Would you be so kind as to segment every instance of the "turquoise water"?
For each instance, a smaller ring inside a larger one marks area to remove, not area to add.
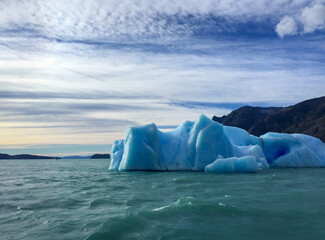
[[[108,172],[109,160],[0,160],[0,239],[33,239],[192,239],[325,239],[325,169],[273,169],[251,174],[212,174],[197,172]]]

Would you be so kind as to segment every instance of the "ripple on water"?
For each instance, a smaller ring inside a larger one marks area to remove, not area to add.
[[[94,208],[109,206],[109,207],[118,206],[122,203],[121,202],[115,199],[114,199],[107,197],[105,198],[99,198],[91,200],[89,204],[89,207]]]
[[[193,197],[184,197],[179,199],[171,204],[156,208],[151,211],[159,214],[159,216],[168,215],[178,215],[183,216],[195,214],[203,214],[206,216],[219,214],[217,215],[241,215],[245,213],[245,210],[234,206],[212,200],[207,200],[197,199]]]

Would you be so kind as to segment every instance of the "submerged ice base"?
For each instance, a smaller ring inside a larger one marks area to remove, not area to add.
[[[271,167],[325,167],[325,144],[319,139],[303,134],[290,134],[268,133],[259,137],[254,136],[242,129],[235,127],[223,126],[222,124],[215,122],[203,115],[202,114],[197,122],[187,121],[174,130],[169,132],[163,132],[159,131],[154,123],[139,127],[132,127],[126,130],[126,140],[116,140],[112,146],[110,170],[121,171],[148,170],[155,170],[159,171],[176,170],[204,171],[209,172],[253,172]]]

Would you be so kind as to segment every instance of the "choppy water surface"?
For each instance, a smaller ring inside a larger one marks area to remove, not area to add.
[[[196,172],[108,172],[108,160],[0,160],[0,239],[120,239],[294,239],[325,239],[325,169],[274,169],[252,174],[212,174]]]

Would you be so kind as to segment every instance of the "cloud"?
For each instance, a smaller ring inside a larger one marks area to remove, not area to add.
[[[303,25],[303,32],[306,33],[311,33],[315,31],[316,30],[325,28],[325,6],[321,4],[317,4],[311,7],[307,7],[302,10],[301,19],[301,21]]]
[[[0,2],[0,28],[7,34],[23,33],[32,36],[43,36],[49,39],[68,41],[82,40],[104,42],[128,42],[132,41],[141,42],[162,40],[171,42],[177,39],[184,39],[196,33],[198,29],[203,27],[208,31],[217,32],[231,32],[244,29],[236,29],[235,24],[253,22],[261,24],[270,19],[277,19],[284,15],[292,15],[306,5],[306,1],[300,1],[284,0],[280,1],[258,0],[222,0],[218,1],[212,0],[203,0],[199,1],[191,0],[153,0],[149,1],[117,0],[105,1],[101,0],[85,1],[74,0],[70,1],[59,0],[55,1],[4,0]],[[308,4],[315,4],[318,0],[311,0]]]
[[[0,99],[41,99],[45,100],[54,99],[64,99],[85,100],[117,100],[130,99],[134,100],[149,99],[160,99],[160,96],[144,94],[136,94],[114,91],[106,92],[108,91],[102,91],[98,89],[97,91],[79,92],[80,91],[74,92],[65,93],[59,92],[33,91],[11,90],[0,90]],[[10,83],[4,81],[0,83],[0,86],[4,86],[7,85],[7,89]]]
[[[278,103],[274,102],[270,103],[266,102],[208,102],[188,101],[172,101],[168,103],[172,106],[180,106],[185,108],[194,109],[210,109],[208,108],[215,109],[225,109],[230,110],[228,109],[234,110],[244,106],[256,106],[263,107],[280,106],[284,106],[289,104],[287,103]]]
[[[172,43],[185,40],[194,37],[212,38],[227,33],[248,32],[252,31],[263,35],[272,32],[274,28],[277,33],[281,38],[287,35],[295,35],[299,29],[300,23],[304,28],[304,33],[312,32],[316,29],[322,29],[324,24],[324,6],[321,0],[283,0],[279,1],[259,0],[244,0],[240,1],[234,0],[204,0],[200,1],[188,0],[155,0],[149,1],[115,0],[105,1],[101,0],[85,1],[72,0],[68,2],[63,0],[54,1],[2,0],[0,4],[0,35],[7,36],[26,36],[55,42],[78,43],[97,45],[106,44],[117,47],[125,47],[124,44],[135,43]],[[47,47],[43,43],[39,45],[35,44],[35,48]],[[275,28],[274,23],[280,20]],[[26,44],[22,43],[21,48]]]
[[[325,70],[323,35],[311,35],[280,41],[274,35],[275,24],[279,22],[279,37],[297,33],[302,26],[299,19],[302,9],[319,4],[319,0],[306,1],[232,0],[177,0],[133,1],[129,0],[57,1],[0,0],[0,133],[0,143],[53,143],[57,142],[66,143],[108,143],[123,136],[125,127],[154,122],[166,129],[181,123],[186,119],[194,120],[202,113],[209,116],[226,114],[231,109],[247,103],[278,105],[275,102],[293,103],[323,94]],[[285,21],[284,15],[290,20]]]
[[[287,35],[295,35],[299,33],[302,34],[315,32],[316,30],[320,30],[325,28],[325,5],[316,2],[316,4],[311,2],[308,6],[306,6],[290,16],[286,15],[281,20],[276,26],[275,30],[280,38],[282,38]]]
[[[286,35],[293,35],[297,34],[297,27],[296,23],[294,19],[288,16],[284,16],[281,21],[276,25],[276,31],[280,38],[282,38]]]

